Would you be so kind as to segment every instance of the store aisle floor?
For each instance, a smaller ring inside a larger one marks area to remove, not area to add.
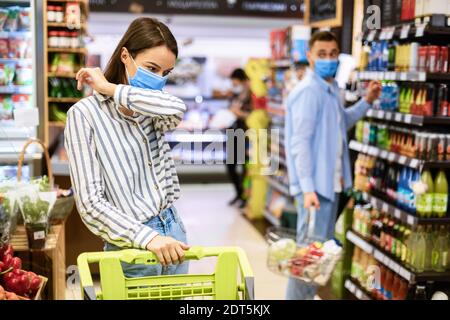
[[[231,185],[182,185],[182,195],[177,204],[177,210],[182,217],[187,229],[189,244],[207,246],[240,246],[246,251],[255,275],[255,293],[256,299],[284,299],[284,293],[287,283],[286,279],[270,272],[266,267],[267,245],[263,237],[242,215],[237,209],[226,204],[234,195]],[[214,266],[214,260],[204,262],[193,262],[190,267],[190,273],[213,271]]]
[[[266,266],[267,245],[263,237],[242,215],[238,209],[228,206],[227,202],[234,196],[232,186],[227,184],[206,184],[202,185],[182,185],[182,195],[176,205],[177,210],[182,218],[187,230],[189,244],[205,246],[240,246],[246,251],[255,275],[255,293],[256,299],[284,299],[287,280],[283,277],[271,273]],[[215,259],[206,259],[199,261],[193,261],[190,265],[190,273],[209,273],[214,271]],[[66,299],[79,299],[79,288],[72,288],[67,290]]]

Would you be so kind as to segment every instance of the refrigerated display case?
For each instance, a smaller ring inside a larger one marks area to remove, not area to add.
[[[0,180],[12,179],[16,177],[19,154],[27,140],[38,136],[39,113],[38,109],[39,101],[37,85],[38,81],[38,66],[40,57],[36,54],[39,38],[38,26],[36,16],[38,0],[13,0],[11,1],[1,1],[0,6]],[[42,158],[42,151],[37,147],[31,147],[27,149],[25,159],[27,163],[24,169],[24,179],[28,178],[35,166],[33,160],[38,160]]]

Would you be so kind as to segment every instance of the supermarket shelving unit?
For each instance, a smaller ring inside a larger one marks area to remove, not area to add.
[[[27,38],[31,39],[31,46],[32,56],[23,58],[6,57],[0,58],[0,64],[10,64],[16,66],[31,66],[33,75],[32,81],[32,85],[16,85],[0,86],[0,96],[16,94],[25,94],[30,96],[31,107],[36,108],[40,107],[39,100],[39,89],[37,85],[39,74],[39,66],[41,59],[39,52],[39,38],[38,34],[39,26],[39,1],[33,0],[9,0],[1,2],[0,6],[3,7],[17,6],[30,8],[30,30],[8,31],[4,31],[0,32],[0,37],[8,39],[15,38]],[[0,166],[13,166],[17,165],[20,151],[28,138],[34,138],[38,136],[37,127],[26,128],[17,126],[14,120],[0,120]],[[30,175],[35,174],[39,166],[37,160],[42,159],[42,150],[33,146],[28,149],[25,157],[25,161],[30,169]]]
[[[50,59],[50,55],[54,53],[72,53],[77,55],[81,65],[86,65],[87,49],[83,47],[77,48],[51,48],[48,44],[48,32],[52,30],[70,30],[65,22],[61,23],[49,22],[47,20],[47,6],[55,4],[63,4],[70,2],[75,2],[80,4],[82,18],[81,19],[81,27],[78,31],[83,35],[87,30],[87,18],[89,14],[89,0],[43,0],[43,25],[44,47],[44,93],[45,91],[43,110],[43,127],[45,128],[43,134],[43,139],[51,150],[55,149],[58,142],[58,137],[63,131],[64,127],[62,123],[50,121],[50,104],[57,104],[57,105],[68,109],[74,104],[80,100],[80,98],[54,98],[49,96],[49,80],[52,78],[74,78],[75,74],[57,74],[49,72]],[[65,175],[69,175],[67,171]]]
[[[401,42],[440,43],[447,46],[450,33],[450,26],[442,27],[436,27],[433,22],[448,23],[446,15],[434,15],[430,17],[422,17],[414,21],[377,30],[368,31],[360,36],[361,40],[369,42],[381,40],[396,40]],[[417,273],[411,267],[362,236],[353,230],[349,230],[345,237],[356,246],[372,256],[379,262],[413,285],[425,281],[450,282],[450,272],[425,272]],[[373,109],[368,111],[367,118],[388,123],[394,125],[405,127],[412,131],[417,131],[418,129],[431,128],[435,130],[447,130],[450,123],[450,117],[427,117]],[[416,215],[401,208],[375,191],[362,194],[364,201],[371,204],[375,208],[397,219],[403,223],[412,227],[423,224],[446,225],[450,224],[450,217],[440,218],[420,218]],[[448,174],[450,167],[450,161],[426,161],[403,156],[389,151],[355,141],[350,141],[349,148],[355,152],[362,153],[421,171],[427,168],[435,168],[444,169]],[[402,72],[395,72],[361,71],[357,73],[357,80],[385,80],[401,82],[431,82],[450,83],[450,73]],[[361,300],[371,299],[370,294],[359,285],[356,280],[348,278],[345,284],[346,289]]]

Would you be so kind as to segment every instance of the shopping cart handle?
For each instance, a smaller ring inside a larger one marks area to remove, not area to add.
[[[155,264],[159,263],[157,256],[153,252],[141,250],[131,249],[123,250],[120,256],[120,260],[127,263],[144,264]],[[217,251],[212,251],[200,246],[192,246],[189,250],[185,251],[185,259],[192,260],[197,260],[201,259],[206,256],[212,256],[217,255]]]

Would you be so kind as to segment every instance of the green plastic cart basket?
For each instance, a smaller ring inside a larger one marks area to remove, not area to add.
[[[186,260],[199,260],[206,257],[217,257],[215,272],[211,274],[191,275],[170,275],[135,278],[125,278],[120,262],[151,265],[159,263],[156,255],[151,252],[133,249],[118,251],[83,253],[77,259],[82,295],[85,300],[162,300],[185,299],[248,300],[254,300],[254,276],[245,252],[239,247],[193,247],[185,253]],[[100,272],[100,290],[95,290],[89,267],[91,263],[98,263]]]

